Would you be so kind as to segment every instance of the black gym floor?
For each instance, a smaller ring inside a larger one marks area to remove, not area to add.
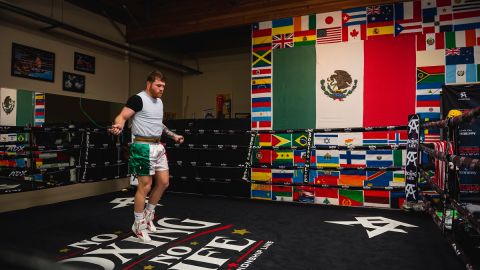
[[[219,269],[438,269],[464,269],[465,265],[458,258],[430,217],[424,214],[391,210],[312,205],[225,198],[205,197],[194,195],[167,193],[156,210],[159,232],[152,234],[152,243],[139,243],[130,230],[133,219],[133,191],[126,191],[0,214],[2,237],[0,248],[2,269],[181,269],[196,270]],[[53,262],[62,262],[61,266]]]

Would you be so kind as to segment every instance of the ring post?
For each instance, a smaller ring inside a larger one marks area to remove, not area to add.
[[[405,189],[406,203],[414,203],[418,202],[418,179],[419,153],[420,131],[420,118],[418,114],[409,115],[408,128],[408,135],[407,148],[406,161],[405,174],[406,180]]]

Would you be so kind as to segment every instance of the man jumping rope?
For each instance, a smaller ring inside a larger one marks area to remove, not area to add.
[[[146,82],[146,89],[135,95],[129,98],[126,104],[116,118],[109,132],[115,135],[119,135],[122,131],[127,120],[132,119],[132,133],[134,137],[134,142],[130,147],[129,172],[138,177],[138,185],[134,201],[134,214],[135,220],[132,226],[132,230],[140,240],[147,242],[151,240],[147,232],[155,232],[156,228],[153,222],[156,205],[169,185],[169,171],[165,148],[160,141],[161,135],[163,133],[178,143],[183,143],[184,137],[169,130],[163,123],[163,103],[161,98],[165,89],[166,80],[163,74],[159,71],[153,71],[148,76]],[[150,191],[149,201],[145,208],[145,200]],[[155,178],[155,184],[152,190],[152,178]]]

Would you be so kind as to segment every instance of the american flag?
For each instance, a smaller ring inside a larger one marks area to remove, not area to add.
[[[424,137],[424,142],[427,143],[437,142],[440,141],[440,134],[425,134]]]
[[[317,30],[317,44],[333,43],[340,42],[342,38],[342,34],[341,27],[332,27],[334,28],[318,29]]]

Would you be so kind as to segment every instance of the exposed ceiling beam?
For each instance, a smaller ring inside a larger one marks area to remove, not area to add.
[[[159,57],[150,53],[137,49],[133,48],[128,45],[123,44],[113,41],[76,27],[56,20],[46,16],[36,13],[8,3],[2,0],[0,0],[0,9],[30,18],[39,22],[45,23],[49,26],[43,29],[50,29],[59,28],[82,36],[129,52],[134,54],[132,56],[137,55],[141,57],[139,59],[153,63],[159,63],[176,71],[186,74],[201,74],[201,71],[167,59]]]
[[[326,0],[322,1],[318,0],[205,0],[201,1],[195,0],[180,0],[176,1],[152,1],[150,15],[141,20],[140,24],[127,24],[127,38],[129,42],[142,42],[148,40],[165,38],[234,27],[245,26],[257,22],[289,17],[335,11],[349,8],[400,2],[393,0]],[[103,0],[113,4],[114,0]],[[129,8],[141,8],[133,5]]]

